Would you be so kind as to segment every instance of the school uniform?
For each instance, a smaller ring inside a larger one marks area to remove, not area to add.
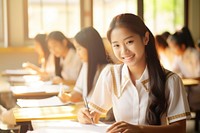
[[[172,71],[176,72],[178,74],[182,77],[189,78],[195,78],[200,77],[200,52],[194,48],[187,48],[182,56],[175,56],[174,61],[172,68]]]
[[[80,59],[76,53],[76,51],[75,50],[70,48],[64,59],[62,58],[60,58],[60,67],[62,68],[61,72],[61,76],[66,80],[77,80],[81,67],[82,64]],[[52,54],[50,54],[48,58],[45,71],[49,74],[50,78],[52,78],[56,76],[55,65],[55,56]]]
[[[105,68],[102,72],[98,80],[93,94],[89,104],[89,107],[99,113],[104,113],[108,111],[112,106],[116,121],[124,121],[129,123],[138,125],[139,124],[144,125],[142,124],[147,124],[145,121],[147,107],[148,103],[149,95],[149,88],[150,88],[148,71],[147,66],[142,75],[139,79],[135,81],[135,85],[132,83],[127,65],[119,64],[121,65],[110,65]],[[188,104],[184,87],[180,78],[176,74],[172,74],[167,80],[166,85],[166,96],[168,99],[168,106],[166,114],[164,114],[161,120],[162,124],[166,124],[174,122],[185,119],[190,118],[190,112]]]
[[[89,94],[87,95],[88,92],[87,87],[87,83],[88,67],[88,63],[83,63],[79,76],[75,85],[74,90],[82,94],[83,97],[87,97],[88,101],[90,99],[93,93],[94,89],[95,86],[98,78],[102,70],[105,66],[105,65],[98,66],[97,69],[93,82],[93,86]]]
[[[50,53],[47,60],[46,64],[45,71],[46,72],[48,73],[50,78],[54,77],[55,75],[55,59],[54,61],[55,56],[51,53]]]
[[[172,62],[173,60],[173,56],[172,51],[168,48],[167,47],[164,51],[159,53],[159,58],[161,63],[164,68],[170,70],[171,68]]]
[[[77,80],[82,64],[82,63],[78,55],[77,55],[75,50],[71,48],[70,48],[68,52],[65,57],[66,58],[61,58],[60,63],[60,64],[62,68],[61,74],[63,79],[68,80]]]

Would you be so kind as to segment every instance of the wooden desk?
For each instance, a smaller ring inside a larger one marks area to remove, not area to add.
[[[83,102],[82,104],[78,103],[79,104],[65,106],[61,106],[47,107],[29,108],[16,108],[13,110],[14,116],[16,120],[17,123],[24,122],[30,122],[32,120],[51,120],[68,119],[76,119],[77,117],[78,110],[84,106]]]
[[[192,79],[189,78],[185,79],[187,78],[183,79],[182,80],[184,85],[187,86],[192,86],[200,84],[200,78],[196,78]]]

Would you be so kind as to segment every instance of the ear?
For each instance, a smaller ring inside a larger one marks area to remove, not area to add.
[[[144,38],[143,39],[144,45],[147,45],[149,41],[149,34],[148,30],[145,34]]]

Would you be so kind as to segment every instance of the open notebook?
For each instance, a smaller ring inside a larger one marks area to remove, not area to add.
[[[51,97],[42,99],[17,99],[17,105],[19,105],[21,107],[44,107],[51,106],[55,106],[68,105],[73,103],[70,102],[64,103],[56,96]]]
[[[101,123],[95,124],[82,124],[78,122],[69,120],[35,120],[31,121],[34,131],[28,132],[29,133],[105,133],[107,129],[110,125],[111,124],[106,124],[99,122]]]

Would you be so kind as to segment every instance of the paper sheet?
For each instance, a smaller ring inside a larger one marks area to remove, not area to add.
[[[19,99],[17,100],[17,104],[21,107],[41,107],[54,106],[58,106],[70,104],[71,103],[63,103],[57,96],[53,96],[53,97],[42,99]]]
[[[32,86],[12,86],[10,87],[11,91],[15,94],[31,93],[38,93],[42,92],[51,93],[57,93],[61,90],[60,89],[61,86],[59,85],[48,85],[44,84],[46,85],[40,85],[36,86],[38,85]],[[66,92],[69,88],[69,86],[63,85],[62,86],[62,87]]]
[[[91,124],[82,124],[78,122],[74,121],[66,120],[35,120],[31,121],[34,130],[33,133],[105,133],[108,127],[112,125],[108,124],[101,123],[93,125]]]
[[[4,71],[3,74],[8,75],[25,75],[36,74],[36,72],[32,70],[22,69],[8,69]]]

